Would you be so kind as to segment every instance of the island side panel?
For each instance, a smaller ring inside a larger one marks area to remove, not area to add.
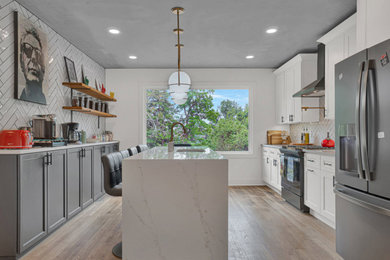
[[[16,258],[17,252],[17,202],[18,186],[17,182],[18,178],[18,155],[0,155],[0,173],[1,177],[0,188],[0,259],[11,259]]]
[[[228,256],[228,160],[223,159],[219,160],[124,160],[123,165],[123,254],[125,260],[148,260],[152,259],[189,260],[226,260]]]

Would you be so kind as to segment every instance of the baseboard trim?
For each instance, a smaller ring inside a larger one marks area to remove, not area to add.
[[[262,186],[266,185],[265,183],[260,181],[260,182],[256,180],[251,181],[245,180],[229,180],[229,186]]]
[[[321,221],[329,226],[334,229],[335,229],[335,223],[322,215],[319,213],[311,209],[310,210],[310,214]]]

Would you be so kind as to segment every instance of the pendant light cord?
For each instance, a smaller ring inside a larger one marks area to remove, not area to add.
[[[177,35],[178,47],[177,45],[178,51],[178,84],[180,87],[180,73],[181,53],[180,36],[180,25],[179,18],[180,14],[178,13],[181,11],[177,10]]]

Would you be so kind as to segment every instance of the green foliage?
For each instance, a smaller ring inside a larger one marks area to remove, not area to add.
[[[177,105],[172,102],[167,91],[157,90],[147,90],[147,142],[150,147],[165,145],[170,141],[170,127],[175,121],[183,123],[186,127],[188,133],[184,134],[181,126],[176,126],[174,130],[174,143],[189,143],[193,145],[198,145],[207,146],[216,151],[248,151],[248,104],[243,109],[236,101],[226,100],[222,101],[220,106],[217,110],[213,108],[213,96],[214,90],[193,90],[188,93],[188,99],[186,103],[182,105]]]

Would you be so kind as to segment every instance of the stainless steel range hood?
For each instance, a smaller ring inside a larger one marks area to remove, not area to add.
[[[308,97],[312,98],[313,97],[321,97],[325,95],[325,45],[323,44],[319,44],[318,47],[317,69],[317,80],[311,83],[293,95],[293,97],[301,97],[303,98]]]

